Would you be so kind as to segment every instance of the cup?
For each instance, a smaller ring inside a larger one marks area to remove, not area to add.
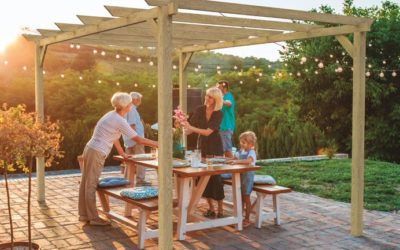
[[[200,166],[201,158],[201,154],[200,150],[194,150],[194,152],[192,152],[191,157],[191,166],[195,168],[199,167]]]
[[[213,164],[213,161],[214,155],[206,155],[206,164],[209,166]]]

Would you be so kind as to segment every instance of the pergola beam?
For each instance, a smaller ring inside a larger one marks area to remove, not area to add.
[[[68,32],[51,37],[45,38],[40,41],[40,45],[42,46],[51,44],[65,41],[70,40],[74,38],[82,37],[103,32],[106,31],[116,29],[138,23],[143,22],[150,18],[157,18],[159,10],[157,7],[152,9],[130,15],[126,17],[109,20],[101,22],[95,25],[89,25],[78,29],[74,31]],[[176,6],[171,2],[168,6],[168,14],[175,14],[177,11]]]
[[[224,40],[224,38],[228,38],[233,39],[246,37],[251,36],[262,36],[281,33],[283,32],[264,29],[258,29],[233,26],[210,26],[198,24],[188,23],[173,23],[173,37],[179,36],[182,37],[209,37],[211,36],[219,40]],[[127,33],[144,34],[142,33],[150,34],[153,30],[145,23],[138,24],[123,28],[119,30],[106,32],[119,33],[123,32]],[[81,21],[86,25],[95,24],[105,19],[101,17],[87,16],[78,16]],[[76,25],[55,23],[62,30],[67,31],[71,31],[79,27],[84,27],[81,25]],[[116,18],[110,18],[111,20]]]
[[[350,40],[344,35],[339,35],[335,36],[338,41],[351,57],[354,58],[354,47]]]
[[[351,196],[351,234],[354,236],[361,236],[363,231],[363,215],[364,179],[364,142],[365,120],[365,67],[366,45],[366,32],[354,32],[354,48],[353,71],[353,101],[352,108],[353,106],[352,115],[352,163]]]
[[[311,21],[318,22],[335,24],[354,25],[365,23],[366,21],[372,23],[372,19],[357,17],[313,12],[311,12],[287,9],[258,6],[254,6],[234,3],[219,2],[204,0],[189,1],[185,0],[174,0],[180,9],[186,9],[193,10],[214,12],[236,14],[254,16],[269,17],[293,20]],[[167,4],[170,0],[144,0],[150,5],[155,6],[159,6]]]
[[[247,39],[241,39],[232,41],[207,44],[208,45],[191,46],[183,47],[178,50],[181,52],[193,52],[197,51],[218,49],[251,45],[269,43],[302,39],[306,39],[325,36],[330,36],[337,35],[346,34],[358,31],[369,31],[369,25],[363,25],[357,26],[345,25],[343,26],[314,29],[307,32],[294,32],[262,37]]]
[[[203,24],[207,24],[225,26],[230,26],[254,28],[265,29],[278,30],[301,31],[308,31],[308,30],[321,27],[320,25],[306,24],[279,21],[261,20],[233,17],[210,15],[187,13],[178,13],[173,16],[173,21],[178,22],[196,23]],[[138,12],[144,9],[131,8],[112,6],[105,6],[112,16],[118,17],[122,17],[130,14]]]

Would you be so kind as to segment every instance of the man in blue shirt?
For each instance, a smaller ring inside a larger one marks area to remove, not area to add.
[[[223,118],[220,125],[220,131],[219,131],[223,145],[224,152],[225,156],[230,158],[233,157],[232,152],[232,135],[234,130],[235,124],[235,120],[234,113],[235,103],[233,95],[229,91],[229,84],[226,80],[222,80],[217,83],[217,87],[222,91],[223,97],[223,106],[221,111],[223,112]]]
[[[144,137],[144,127],[140,115],[137,110],[138,107],[141,103],[142,95],[137,92],[131,92],[130,94],[132,98],[132,102],[133,104],[131,110],[126,114],[125,118],[130,126],[134,129],[139,136]],[[123,137],[126,154],[141,154],[145,153],[144,146],[145,145],[139,144],[129,138]],[[150,183],[145,181],[145,168],[142,166],[136,166],[136,185],[140,186],[141,185],[149,185]]]

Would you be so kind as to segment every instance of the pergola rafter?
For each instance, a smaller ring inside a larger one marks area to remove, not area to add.
[[[363,194],[365,91],[365,67],[366,33],[370,28],[373,20],[365,18],[302,11],[204,0],[145,0],[154,8],[144,9],[104,6],[113,17],[77,16],[83,24],[71,24],[57,23],[59,30],[39,30],[40,35],[25,35],[26,39],[36,43],[36,74],[35,81],[36,109],[39,121],[44,118],[43,97],[43,62],[47,46],[62,42],[67,42],[97,45],[111,45],[128,48],[152,46],[157,47],[158,61],[158,102],[159,142],[160,147],[159,156],[160,167],[159,174],[160,197],[159,195],[160,238],[159,245],[169,249],[172,245],[172,182],[171,178],[172,150],[168,145],[172,145],[172,124],[170,116],[172,112],[172,51],[179,53],[179,80],[181,109],[186,110],[187,71],[186,67],[194,52],[198,51],[311,38],[327,36],[334,36],[353,59],[353,86],[352,185],[351,233],[356,236],[361,235],[363,228]],[[44,201],[44,162],[42,157],[37,160],[38,178],[38,200]],[[347,38],[346,34],[353,34],[354,38],[353,42]],[[189,13],[187,11],[201,11],[201,13]],[[179,234],[180,239],[184,236]]]

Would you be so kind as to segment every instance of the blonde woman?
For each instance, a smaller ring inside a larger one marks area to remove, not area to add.
[[[96,189],[100,175],[102,171],[105,160],[114,145],[118,153],[125,158],[127,157],[122,148],[119,141],[121,134],[123,134],[137,143],[153,147],[158,147],[158,143],[154,141],[138,136],[136,132],[132,129],[124,118],[124,115],[129,112],[132,106],[132,98],[128,93],[116,92],[111,99],[111,103],[114,109],[105,114],[96,124],[92,137],[86,145],[83,154],[84,168],[81,179],[78,204],[79,210],[79,220],[83,222],[87,222],[91,225],[98,226],[110,225],[109,221],[101,219],[98,214],[96,206]]]
[[[222,91],[216,87],[207,89],[204,104],[196,109],[189,121],[184,124],[187,134],[194,133],[199,134],[199,145],[201,152],[203,158],[210,155],[217,156],[224,156],[223,147],[220,135],[219,134],[219,129],[223,114],[221,110],[223,103]],[[224,193],[221,175],[211,176],[211,177],[203,194],[203,197],[207,198],[209,209],[205,212],[204,216],[209,217],[223,217],[223,205]],[[217,214],[214,209],[213,200],[216,200],[218,204]]]

